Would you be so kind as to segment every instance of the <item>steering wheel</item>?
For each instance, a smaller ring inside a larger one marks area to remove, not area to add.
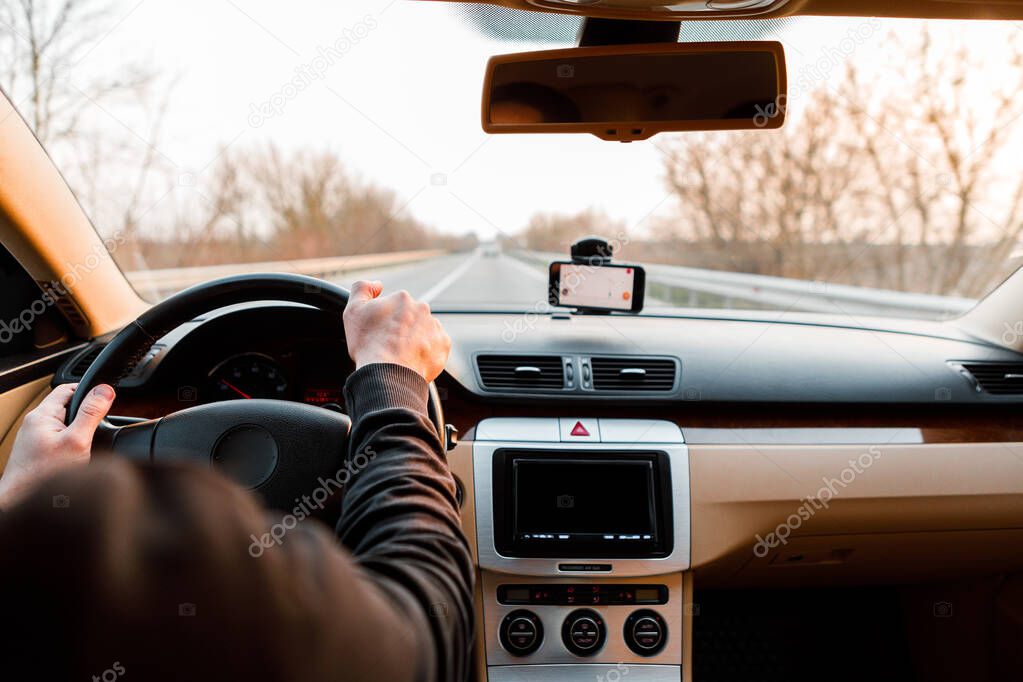
[[[281,400],[251,399],[198,405],[155,419],[117,427],[104,418],[93,440],[93,448],[144,462],[192,462],[217,469],[242,486],[256,491],[271,508],[286,510],[293,508],[296,499],[322,485],[320,478],[339,478],[346,461],[351,419],[342,413],[306,404]],[[282,273],[231,276],[196,285],[156,304],[119,332],[104,348],[81,379],[67,409],[66,424],[71,424],[88,392],[100,383],[114,384],[128,374],[162,336],[197,316],[228,305],[265,300],[297,302],[337,315],[339,325],[350,294],[345,288],[311,277]],[[443,417],[437,389],[430,383],[429,414],[443,443]]]

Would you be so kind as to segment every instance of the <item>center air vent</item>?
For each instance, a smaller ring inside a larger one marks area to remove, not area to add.
[[[968,371],[975,379],[980,387],[989,394],[998,395],[1023,395],[1023,363],[962,363],[962,367]]]
[[[499,355],[479,355],[476,360],[483,386],[490,389],[501,389],[514,388],[538,390],[561,390],[564,386],[564,375],[563,362],[561,356],[521,356]]]
[[[669,392],[675,387],[677,376],[677,362],[670,358],[621,357],[620,358],[592,357],[591,361],[594,391],[636,391]]]

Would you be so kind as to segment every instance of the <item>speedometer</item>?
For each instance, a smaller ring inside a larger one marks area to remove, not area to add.
[[[278,364],[271,357],[258,353],[245,353],[228,358],[209,372],[210,388],[215,400],[248,399],[260,398],[271,399],[285,399],[288,386],[287,381]]]

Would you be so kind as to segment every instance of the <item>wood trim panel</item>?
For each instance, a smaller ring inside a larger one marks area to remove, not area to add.
[[[881,442],[889,442],[892,430],[917,430],[921,443],[1023,442],[1023,409],[1018,405],[986,405],[968,406],[936,403],[932,405],[754,404],[728,404],[693,401],[667,405],[582,402],[568,400],[553,404],[519,401],[498,401],[491,398],[483,399],[473,395],[449,379],[442,377],[438,382],[447,420],[466,435],[481,420],[490,417],[527,417],[580,416],[614,418],[657,418],[675,422],[683,429],[717,429],[731,432],[730,441],[757,442],[743,437],[749,430],[807,430],[806,437],[792,442],[812,444],[819,435],[809,431],[825,429],[841,432],[847,430],[847,438],[843,441],[840,433],[834,433],[827,439],[832,443],[866,443],[877,441],[857,430],[879,429],[888,432]],[[704,440],[692,442],[716,443],[720,440]]]
[[[483,399],[471,394],[451,380],[442,377],[438,383],[447,421],[455,425],[466,438],[478,422],[489,417],[538,417],[579,416],[613,418],[657,418],[675,422],[682,428],[689,444],[800,444],[943,443],[1023,442],[1023,409],[1018,405],[914,405],[728,404],[693,401],[669,405],[602,403],[565,400],[548,403]],[[196,405],[172,395],[152,396],[125,391],[118,398],[113,409],[114,414],[137,417],[155,418]],[[777,431],[768,440],[762,435],[765,430]]]

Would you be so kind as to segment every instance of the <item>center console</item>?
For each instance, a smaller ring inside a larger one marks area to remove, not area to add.
[[[685,605],[689,601],[690,511],[688,453],[678,426],[667,421],[569,418],[493,418],[478,423],[472,448],[477,553],[479,563],[486,673],[491,682],[627,678],[639,682],[683,679],[684,656],[689,638]]]

